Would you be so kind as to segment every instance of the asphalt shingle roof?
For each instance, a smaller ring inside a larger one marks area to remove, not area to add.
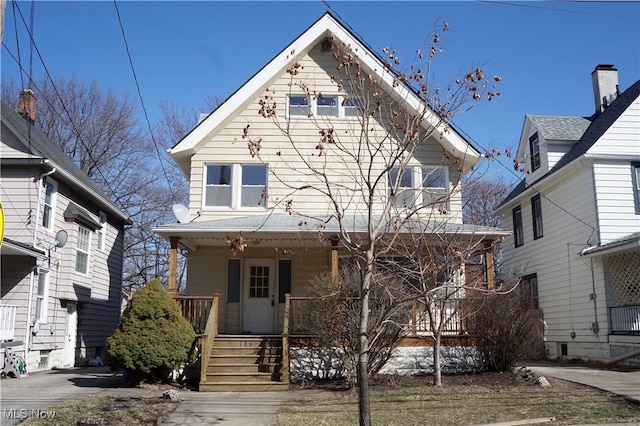
[[[591,120],[581,117],[528,115],[527,116],[546,140],[559,140],[576,141],[580,139],[591,123]]]

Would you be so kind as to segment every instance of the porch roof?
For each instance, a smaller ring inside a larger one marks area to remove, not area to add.
[[[164,238],[175,237],[190,239],[206,239],[210,240],[223,239],[226,245],[227,237],[241,232],[246,238],[263,238],[276,240],[299,239],[316,239],[321,235],[328,237],[340,233],[340,225],[334,217],[328,217],[324,219],[283,213],[269,213],[271,214],[255,215],[184,223],[168,224],[157,227],[153,230]],[[479,240],[494,240],[510,234],[510,232],[497,228],[476,225],[447,222],[440,222],[432,220],[413,220],[402,224],[400,232],[409,234],[419,232],[437,235],[449,235],[453,237],[464,237]],[[350,234],[365,234],[367,230],[367,219],[365,215],[351,215],[344,218],[342,222],[346,232]],[[389,232],[396,232],[391,229],[394,225],[393,219],[388,221]],[[379,216],[374,219],[375,224],[380,220]]]
[[[45,251],[37,248],[32,245],[13,240],[5,237],[2,239],[1,252],[2,255],[14,255],[27,256],[39,259],[43,259],[46,255]]]
[[[586,257],[591,257],[602,256],[635,248],[640,248],[640,232],[636,232],[625,236],[602,245],[590,247],[583,250],[579,255]]]

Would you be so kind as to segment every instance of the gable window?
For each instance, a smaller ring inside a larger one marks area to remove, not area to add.
[[[317,115],[321,117],[338,117],[338,101],[337,96],[329,96],[324,95],[316,97],[316,105]]]
[[[206,181],[204,199],[204,207],[225,207],[234,209],[241,208],[267,208],[266,192],[267,188],[267,166],[262,164],[210,164],[205,166]]]
[[[522,211],[520,206],[516,206],[512,211],[513,223],[514,235],[515,247],[523,246],[524,242],[523,226],[522,217]]]
[[[525,307],[532,309],[539,309],[538,285],[537,278],[537,274],[532,274],[523,276],[521,286],[522,284],[522,301]]]
[[[543,236],[543,228],[542,215],[541,202],[540,195],[537,195],[531,198],[531,203],[533,226],[533,234],[535,240]]]
[[[363,109],[364,107],[362,99],[358,98],[346,98],[343,103],[344,105],[344,117],[357,117],[363,114]]]
[[[230,206],[231,202],[231,189],[232,165],[206,165],[205,206]]]
[[[102,251],[105,249],[106,232],[107,226],[107,217],[106,213],[100,211],[99,216],[99,220],[100,228],[98,232],[98,249]]]
[[[47,229],[51,230],[53,228],[55,212],[55,202],[57,190],[57,186],[56,182],[45,178],[44,185],[44,202],[43,209],[42,226]]]
[[[389,172],[388,187],[388,196],[391,197],[395,195],[393,202],[394,207],[410,207],[414,205],[415,200],[413,188],[413,177],[412,168],[408,167],[404,172],[401,177],[399,177],[400,171],[400,167],[395,167]],[[398,181],[397,193],[393,194],[393,189],[396,184]]]
[[[635,205],[635,213],[640,215],[640,163],[632,163],[632,176],[633,190]]]
[[[539,139],[537,131],[535,134],[531,136],[529,140],[530,150],[531,162],[530,166],[532,172],[538,169],[541,165],[540,154]]]
[[[90,253],[91,231],[83,226],[78,226],[78,234],[76,248],[76,254],[75,271],[85,275],[88,274],[89,260]]]
[[[303,95],[293,95],[289,97],[289,116],[308,116],[310,112],[310,106],[308,97]]]
[[[48,307],[49,279],[49,272],[45,270],[40,269],[38,272],[38,285],[36,299],[36,321],[40,323],[45,323],[47,320]]]

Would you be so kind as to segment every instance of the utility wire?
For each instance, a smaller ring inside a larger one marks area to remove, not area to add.
[[[561,12],[581,14],[598,16],[602,16],[618,18],[640,19],[640,16],[636,15],[625,15],[615,14],[596,12],[576,10],[555,8],[556,7],[540,6],[539,4],[545,3],[547,4],[551,2],[540,2],[535,5],[528,3],[513,3],[489,0],[476,0],[477,2],[494,4],[517,7],[546,10]],[[564,3],[595,3],[591,1],[568,1]],[[553,2],[557,4],[558,2]]]
[[[156,153],[158,157],[163,174],[167,182],[169,190],[174,200],[178,199],[175,193],[167,172],[165,168],[161,153],[155,138],[141,91],[139,82],[137,76],[128,44],[126,35],[117,3],[117,0],[114,0],[114,5],[118,21],[121,31],[125,47],[133,77],[141,104],[146,122]]]

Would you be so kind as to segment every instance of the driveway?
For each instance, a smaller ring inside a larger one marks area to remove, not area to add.
[[[141,396],[159,392],[148,389],[128,388],[122,388],[116,387],[122,383],[122,376],[109,371],[107,367],[83,367],[81,368],[65,369],[31,373],[27,376],[22,378],[5,378],[0,381],[1,425],[11,425],[16,424],[27,416],[36,415],[45,418],[53,413],[47,412],[47,408],[63,401],[78,399],[88,395],[97,394],[127,396]]]

